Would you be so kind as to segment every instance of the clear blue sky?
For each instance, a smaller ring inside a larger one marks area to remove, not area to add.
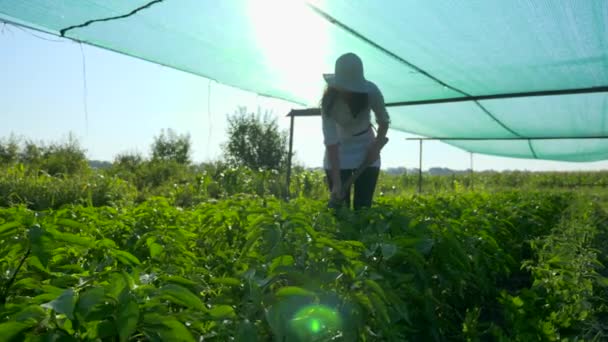
[[[7,138],[10,134],[37,141],[62,141],[71,131],[87,151],[87,158],[110,161],[120,152],[139,152],[147,156],[154,137],[164,128],[172,128],[179,133],[190,133],[193,144],[193,159],[197,162],[221,159],[221,144],[225,141],[226,115],[235,112],[239,106],[245,106],[251,110],[261,109],[271,111],[282,128],[289,129],[289,120],[284,116],[294,105],[286,102],[263,97],[219,84],[203,78],[97,48],[83,45],[86,62],[87,105],[88,117],[85,113],[83,66],[80,44],[8,25],[0,25],[0,126],[0,137]],[[474,170],[514,170],[595,170],[608,168],[608,162],[574,163],[519,159],[474,155]],[[294,146],[297,162],[312,167],[322,165],[323,148],[319,117],[297,119]],[[414,136],[390,130],[389,134],[390,142],[382,153],[383,167],[405,166],[409,168],[418,167],[418,142],[404,140]],[[423,170],[430,167],[469,168],[469,153],[439,142],[424,142]],[[47,41],[31,35],[53,40]]]

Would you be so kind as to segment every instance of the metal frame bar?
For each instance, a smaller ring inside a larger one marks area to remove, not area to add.
[[[595,135],[593,136],[574,136],[570,137],[566,136],[558,136],[536,137],[499,137],[493,138],[471,137],[431,137],[409,138],[405,138],[405,140],[433,140],[456,141],[481,141],[504,140],[567,140],[590,139],[608,139],[608,135]]]
[[[287,115],[288,117],[292,117],[297,116],[295,117],[303,116],[301,117],[314,116],[320,116],[321,112],[320,108],[307,108],[305,109],[292,109]]]
[[[561,95],[587,94],[594,93],[608,92],[608,86],[599,86],[597,87],[571,89],[549,90],[529,92],[508,93],[485,95],[438,99],[411,101],[406,101],[386,103],[386,107],[410,106],[413,105],[420,105],[444,103],[448,103],[472,101],[477,101],[499,99],[505,99],[527,97],[552,96]]]
[[[386,107],[396,107],[405,106],[460,102],[489,100],[498,99],[505,99],[527,97],[552,96],[564,95],[585,94],[599,93],[608,92],[608,86],[600,86],[596,87],[571,89],[550,90],[530,92],[508,93],[474,96],[426,100],[410,101],[394,102],[386,103]],[[320,108],[308,108],[306,109],[302,109],[292,110],[287,116],[321,116]]]

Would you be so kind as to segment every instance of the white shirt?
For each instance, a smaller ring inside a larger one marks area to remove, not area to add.
[[[390,123],[390,119],[385,106],[383,95],[377,86],[369,81],[372,89],[369,93],[368,98],[369,102],[367,106],[354,118],[346,102],[337,96],[332,106],[329,113],[322,113],[322,123],[324,138],[324,142],[325,146],[338,144],[340,165],[341,169],[356,169],[363,161],[369,147],[374,141],[375,135],[371,128],[371,111],[373,110],[377,124],[386,123]],[[325,153],[324,160],[324,169],[330,169],[327,153]],[[380,158],[372,166],[380,167]],[[365,133],[356,137],[355,134],[363,132],[367,129],[369,130]]]

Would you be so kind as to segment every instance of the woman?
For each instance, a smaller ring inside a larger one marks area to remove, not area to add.
[[[324,165],[332,198],[337,199],[341,197],[342,191],[342,186],[352,174],[367,158],[372,163],[354,183],[354,210],[371,206],[372,200],[380,169],[380,143],[386,136],[390,120],[386,110],[382,93],[375,84],[365,79],[361,59],[353,53],[347,53],[337,59],[335,65],[335,73],[323,75],[328,85],[321,101],[322,123],[324,138],[325,149]],[[376,136],[372,128],[370,113],[372,109],[375,115],[378,131]],[[350,209],[350,188],[344,191],[344,202]]]

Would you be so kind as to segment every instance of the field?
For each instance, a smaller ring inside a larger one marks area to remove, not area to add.
[[[51,173],[48,160],[46,166],[18,163],[3,166],[0,175],[0,334],[2,341],[508,341],[602,341],[608,339],[608,295],[606,190],[608,173],[511,173],[424,177],[424,193],[416,194],[416,175],[381,175],[374,208],[357,213],[328,210],[323,176],[317,172],[296,169],[287,201],[283,174],[220,165],[186,166],[170,162],[120,163],[102,171],[85,166]]]

